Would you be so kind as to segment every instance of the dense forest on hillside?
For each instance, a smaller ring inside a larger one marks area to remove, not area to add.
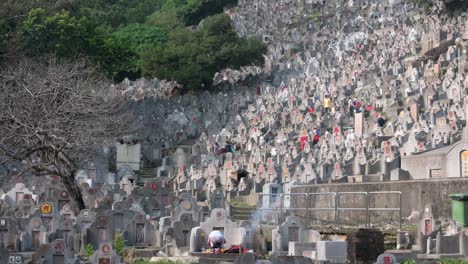
[[[239,37],[234,30],[229,17],[223,13],[223,9],[227,6],[236,4],[237,0],[3,0],[0,4],[0,57],[3,61],[20,56],[36,57],[54,53],[59,58],[75,58],[83,55],[92,59],[107,76],[118,82],[125,78],[135,79],[144,76],[177,81],[187,89],[210,89],[213,74],[226,67],[237,69],[242,66],[253,64],[260,65],[264,62],[263,55],[266,51],[266,46],[258,39],[244,39]]]

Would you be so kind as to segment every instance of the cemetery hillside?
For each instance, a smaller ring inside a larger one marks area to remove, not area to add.
[[[173,264],[394,263],[468,263],[468,0],[0,0],[0,264]]]

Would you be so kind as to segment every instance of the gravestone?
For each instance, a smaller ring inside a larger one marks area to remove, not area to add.
[[[380,255],[379,255],[377,259],[376,264],[398,264],[397,260],[395,256],[389,253],[384,253]]]
[[[76,261],[71,250],[67,246],[67,244],[62,240],[58,239],[53,241],[49,244],[45,244],[40,246],[38,250],[33,254],[32,258],[34,263],[53,264],[74,264]]]
[[[283,255],[288,252],[290,244],[298,243],[298,246],[304,243],[309,242],[316,242],[320,239],[320,235],[317,231],[309,229],[303,224],[298,217],[294,216],[290,216],[286,218],[285,222],[276,229],[273,229],[272,234],[272,250],[273,254]]]
[[[5,194],[4,198],[3,198],[5,203],[11,208],[13,208],[19,205],[26,195],[29,195],[34,201],[36,196],[34,193],[33,193],[28,189],[27,189],[23,183],[17,183],[14,188]]]
[[[205,222],[201,222],[199,227],[196,227],[191,230],[190,241],[190,252],[200,252],[202,247],[205,247],[207,244],[207,240],[210,233],[214,230],[218,230],[223,233],[226,240],[225,248],[228,248],[232,245],[240,245],[245,244],[245,241],[253,241],[254,233],[250,233],[248,238],[247,233],[245,228],[239,227],[237,223],[233,222],[228,218],[224,209],[220,208],[217,208],[212,210],[210,219],[209,217]]]
[[[90,259],[92,260],[92,263],[101,264],[120,264],[121,262],[121,258],[115,251],[111,243],[101,243]]]

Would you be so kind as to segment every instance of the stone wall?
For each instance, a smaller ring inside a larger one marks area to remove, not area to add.
[[[442,218],[450,217],[451,213],[451,208],[449,194],[456,193],[468,193],[468,178],[453,178],[449,179],[419,180],[378,183],[333,184],[307,185],[293,187],[291,192],[296,193],[344,192],[364,192],[399,191],[402,193],[402,214],[403,218],[407,218],[413,210],[421,212],[426,204],[432,203],[436,205]],[[394,195],[374,195],[370,202],[370,207],[381,208],[398,207],[399,199]],[[364,224],[366,220],[364,211],[359,212],[346,212],[344,211],[340,213],[340,222],[355,225]],[[380,223],[398,222],[398,212],[372,212],[370,216],[370,224]],[[340,207],[353,208],[365,208],[365,200],[362,196],[356,195],[345,195],[340,198]],[[327,221],[331,223],[334,222],[334,213],[317,211],[317,213],[311,213],[311,218]],[[330,205],[328,199],[316,199],[313,207],[320,208],[328,207]],[[304,199],[293,199],[292,203],[292,207],[305,207]]]

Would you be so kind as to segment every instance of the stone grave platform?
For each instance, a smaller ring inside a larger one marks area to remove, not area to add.
[[[229,253],[209,254],[196,252],[192,252],[191,254],[190,252],[190,256],[197,257],[199,258],[199,263],[213,264],[217,263],[222,262],[234,263],[235,258],[239,256],[241,254],[235,253]]]

